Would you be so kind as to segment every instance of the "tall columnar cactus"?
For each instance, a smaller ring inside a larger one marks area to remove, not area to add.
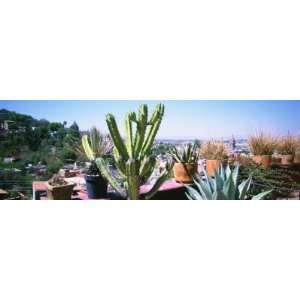
[[[133,200],[140,199],[140,186],[146,182],[153,172],[157,160],[151,154],[151,152],[155,137],[160,126],[164,113],[164,105],[158,104],[150,119],[148,116],[148,108],[145,104],[140,106],[138,115],[134,112],[128,113],[125,119],[126,139],[123,140],[120,133],[115,118],[111,113],[107,115],[106,120],[114,146],[114,157],[119,176],[113,176],[106,163],[102,158],[98,158],[96,161],[98,167],[114,189],[119,192],[122,196]],[[167,166],[165,171],[161,175],[151,189],[144,197],[149,200],[158,190],[167,177],[171,167]],[[125,192],[120,185],[121,180],[124,184]]]

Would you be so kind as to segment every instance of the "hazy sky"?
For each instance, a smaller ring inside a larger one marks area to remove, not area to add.
[[[250,134],[262,130],[278,135],[284,135],[289,132],[292,134],[300,134],[300,101],[210,101],[162,101],[165,105],[165,115],[158,136],[160,138],[227,138],[234,134],[237,137],[246,137]],[[62,122],[66,120],[69,126],[73,121],[77,122],[81,129],[87,129],[94,125],[103,131],[107,132],[105,120],[105,115],[110,112],[115,115],[119,124],[123,127],[123,121],[125,113],[132,110],[138,110],[138,106],[143,103],[148,104],[151,109],[159,102],[155,101],[67,101],[46,101],[0,101],[0,108],[4,108],[18,112],[30,115],[38,119],[46,119],[50,121],[57,121]]]

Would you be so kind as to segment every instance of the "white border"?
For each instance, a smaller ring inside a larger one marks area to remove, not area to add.
[[[48,2],[33,0],[1,1],[0,12],[0,26],[1,30],[0,49],[0,99],[116,99],[129,100],[240,99],[300,99],[299,78],[300,61],[299,18],[299,1],[292,0],[282,1],[263,0],[243,1],[232,0],[192,1],[154,0],[150,2],[140,0],[84,1],[56,0]]]

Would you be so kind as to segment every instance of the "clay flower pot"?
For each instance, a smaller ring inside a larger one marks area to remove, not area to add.
[[[185,183],[189,183],[193,182],[193,178],[192,177],[197,171],[197,167],[198,167],[197,163],[174,163],[173,172],[174,172],[174,176],[176,181]]]
[[[281,155],[281,164],[284,165],[289,165],[293,164],[294,160],[294,155]]]
[[[298,154],[299,155],[295,155],[294,159],[294,163],[299,164],[300,164],[300,155]]]
[[[50,185],[47,181],[46,185],[47,187],[47,198],[50,200],[71,200],[72,193],[74,188],[75,184],[69,184],[58,186],[54,186]]]
[[[253,156],[253,161],[258,164],[261,164],[262,165],[264,169],[268,169],[270,167],[272,159],[272,156],[270,155],[257,155]]]
[[[220,166],[222,162],[221,160],[206,160],[206,171],[207,175],[211,177],[212,175],[213,177],[216,171],[217,171]]]

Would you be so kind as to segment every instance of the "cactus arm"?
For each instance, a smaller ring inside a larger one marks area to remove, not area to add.
[[[153,113],[151,118],[149,122],[148,121],[148,125],[153,125],[160,117],[161,119],[164,113],[164,105],[162,104],[158,104],[155,109],[154,113]]]
[[[144,197],[148,200],[152,198],[158,191],[162,185],[167,179],[169,175],[169,171],[167,170],[165,170],[158,179],[150,190],[150,191],[146,193]]]
[[[154,112],[150,121],[148,124],[151,125],[150,129],[147,134],[145,138],[145,141],[142,147],[141,152],[141,156],[144,156],[148,154],[153,144],[154,140],[159,128],[163,117],[164,111],[164,106],[161,104],[159,104],[156,108],[155,112]]]
[[[147,174],[148,174],[150,170],[151,170],[155,167],[156,159],[153,157],[145,157],[142,162],[139,170],[139,174],[143,177]]]
[[[139,110],[139,118],[137,124],[137,128],[135,140],[135,150],[134,148],[135,156],[136,156],[140,153],[142,146],[144,142],[145,134],[147,129],[148,113],[148,109],[146,105],[142,105]]]
[[[106,163],[103,158],[97,158],[96,161],[97,166],[100,171],[102,175],[111,185],[123,198],[126,198],[126,196],[123,191],[119,184],[111,174],[111,173],[108,169],[108,167]]]
[[[107,125],[110,132],[110,134],[115,146],[117,149],[120,155],[126,160],[129,158],[127,150],[123,140],[118,129],[114,116],[110,114],[108,114],[106,118]]]
[[[129,113],[126,118],[125,121],[125,126],[127,134],[127,138],[126,145],[127,151],[130,157],[133,157],[134,149],[133,132],[131,116],[132,116],[132,113]]]
[[[84,135],[82,138],[82,145],[84,149],[84,151],[88,159],[91,161],[95,160],[94,152],[92,150],[89,143],[88,136],[89,135]]]
[[[119,172],[122,177],[126,177],[126,165],[124,161],[125,160],[121,160],[123,159],[119,157],[119,158],[116,159],[115,157],[115,160],[116,166]]]
[[[156,135],[160,126],[161,120],[159,120],[153,125],[152,126],[149,131],[145,139],[145,142],[143,146],[141,151],[141,155],[144,156],[148,154],[152,146]]]
[[[128,189],[128,199],[131,200],[138,200],[139,198],[139,181],[137,173],[137,163],[135,160],[131,159],[129,159],[126,164],[126,170]]]

